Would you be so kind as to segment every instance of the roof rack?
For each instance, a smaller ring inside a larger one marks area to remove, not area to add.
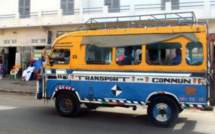
[[[142,15],[128,16],[108,17],[95,18],[91,18],[83,24],[78,28],[77,29],[78,31],[83,30],[87,30],[106,29],[120,28],[139,27],[147,27],[166,26],[185,25],[192,25],[197,24],[196,16],[195,16],[194,12],[174,12],[172,13],[166,13],[154,14]]]

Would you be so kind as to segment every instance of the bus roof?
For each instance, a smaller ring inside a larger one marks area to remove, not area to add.
[[[195,33],[207,33],[207,29],[206,25],[200,24],[199,25],[185,26],[175,26],[155,27],[135,28],[129,28],[105,29],[91,30],[77,31],[65,34],[57,38],[54,43],[52,47],[54,47],[56,43],[68,37],[83,37],[81,44],[95,44],[100,47],[108,47],[119,46],[123,44],[123,46],[129,45],[144,44],[150,44],[164,41],[168,40],[182,36],[190,40],[190,41],[197,42],[199,41]]]
[[[113,17],[91,18],[74,32],[68,33],[56,39],[52,47],[53,47],[55,43],[67,37],[76,36],[80,36],[84,37],[81,44],[95,44],[100,47],[108,47],[119,46],[123,44],[123,46],[130,45],[135,45],[140,43],[145,44],[150,44],[172,39],[182,36],[194,42],[198,42],[198,38],[196,37],[195,33],[202,32],[207,32],[207,28],[206,23],[198,23],[195,16],[194,12],[176,12],[172,13],[151,14],[147,15],[127,16]]]
[[[141,15],[127,16],[105,17],[95,18],[91,18],[78,28],[77,27],[77,31],[90,30],[104,29],[119,28],[129,28],[136,27],[134,28],[141,27],[148,27],[175,26],[181,26],[198,24],[196,17],[194,13],[195,12],[173,12],[171,13],[167,13],[151,14]]]

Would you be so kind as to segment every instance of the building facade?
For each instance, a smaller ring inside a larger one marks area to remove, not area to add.
[[[121,16],[125,16],[149,14],[160,13],[194,11],[197,18],[201,21],[206,21],[209,25],[209,33],[215,33],[215,14],[213,13],[215,10],[215,0],[155,0],[151,1],[147,0],[2,0],[0,3],[0,56],[2,57],[6,72],[9,73],[9,70],[16,64],[20,64],[24,69],[30,59],[38,59],[41,51],[45,46],[51,46],[51,44],[55,39],[57,37],[67,32],[73,31],[90,18],[100,17]]]

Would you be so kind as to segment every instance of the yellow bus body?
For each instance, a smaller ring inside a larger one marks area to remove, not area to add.
[[[56,39],[53,45],[52,49],[71,49],[71,53],[70,64],[66,65],[55,65],[54,68],[57,69],[70,69],[93,70],[119,70],[142,71],[163,71],[176,72],[180,71],[187,72],[191,71],[194,72],[202,72],[207,70],[207,43],[206,38],[207,34],[207,29],[205,25],[194,25],[192,26],[177,26],[157,27],[139,28],[135,28],[113,29],[92,30],[84,31],[79,31],[68,33]],[[84,36],[102,36],[107,35],[105,36],[112,35],[130,35],[153,34],[163,34],[165,33],[194,33],[197,37],[199,41],[203,46],[203,63],[200,65],[191,66],[186,64],[185,56],[186,44],[192,41],[183,36],[168,40],[164,41],[164,43],[170,43],[179,42],[182,46],[182,60],[181,64],[175,66],[159,65],[148,65],[145,60],[146,44],[142,44],[142,60],[141,64],[135,65],[118,65],[115,58],[116,56],[116,47],[113,47],[112,52],[112,60],[111,64],[100,65],[96,64],[95,65],[91,64],[86,64],[85,59],[85,55],[86,45],[81,44]],[[49,65],[47,65],[46,68],[53,68]],[[50,54],[52,55],[53,50]]]

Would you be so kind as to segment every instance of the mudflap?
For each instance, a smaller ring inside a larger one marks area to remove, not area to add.
[[[214,107],[212,106],[208,106],[202,111],[213,111]]]

